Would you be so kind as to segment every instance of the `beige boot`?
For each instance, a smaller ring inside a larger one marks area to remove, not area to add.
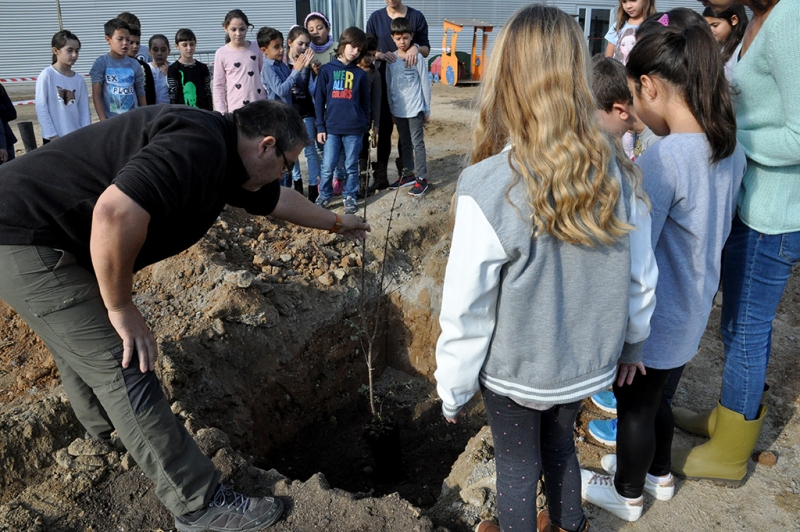
[[[717,408],[717,417],[713,435],[709,441],[691,449],[673,449],[671,470],[679,477],[694,479],[709,479],[737,486],[741,484],[747,472],[748,459],[755,448],[763,425],[767,408],[762,403],[756,420],[746,421],[743,415],[727,409],[720,404]]]
[[[713,435],[717,417],[717,407],[709,411],[697,413],[688,409],[680,407],[676,407],[672,409],[675,425],[679,428],[689,433],[702,436],[709,437]]]

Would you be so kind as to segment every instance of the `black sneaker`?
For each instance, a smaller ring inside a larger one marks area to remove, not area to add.
[[[413,185],[416,181],[416,177],[412,174],[410,175],[403,176],[395,182],[389,185],[388,190],[394,190],[401,187]]]
[[[328,206],[328,204],[332,201],[332,197],[327,197],[327,198],[321,195],[319,195],[315,201],[315,204],[324,208]]]
[[[418,197],[423,195],[427,193],[429,189],[429,185],[427,179],[418,179],[415,183],[411,190],[409,191],[409,195]]]
[[[199,532],[203,531],[222,532],[232,532],[255,531],[273,525],[280,517],[283,510],[283,504],[280,499],[269,497],[246,497],[220,484],[211,503],[206,507],[195,512],[175,517],[175,526],[178,531],[185,532]]]

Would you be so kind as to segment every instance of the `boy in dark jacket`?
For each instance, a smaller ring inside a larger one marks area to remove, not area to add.
[[[349,27],[341,34],[337,51],[337,58],[322,66],[317,79],[315,94],[315,106],[318,143],[325,145],[320,180],[320,191],[316,203],[321,206],[327,206],[333,196],[332,175],[343,147],[345,152],[345,165],[347,176],[343,195],[346,215],[357,212],[357,194],[359,185],[358,156],[362,142],[362,137],[367,130],[371,104],[367,75],[357,64],[365,47],[367,35],[357,27]]]

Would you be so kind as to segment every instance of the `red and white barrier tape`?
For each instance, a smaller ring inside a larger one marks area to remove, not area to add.
[[[27,82],[35,81],[38,79],[35,77],[14,77],[10,78],[0,78],[0,83],[6,83]]]
[[[0,78],[0,83],[5,83],[9,84],[16,83],[28,83],[38,81],[36,76],[31,77],[20,77]],[[87,79],[91,75],[88,74],[79,74]]]
[[[24,101],[18,101],[12,102],[14,106],[30,105],[35,104],[35,100],[26,100]]]

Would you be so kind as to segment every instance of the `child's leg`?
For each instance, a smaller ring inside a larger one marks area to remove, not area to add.
[[[670,370],[661,395],[659,408],[656,415],[655,424],[655,451],[653,461],[648,471],[652,476],[662,477],[670,474],[671,458],[671,450],[675,426],[672,411],[672,401],[685,366],[681,366]]]
[[[342,144],[342,136],[328,133],[324,147],[322,169],[320,175],[320,180],[319,193],[320,197],[327,200],[333,196],[332,175],[337,163]]]
[[[347,135],[342,137],[342,142],[345,154],[345,158],[346,180],[343,195],[346,198],[356,198],[359,184],[358,158],[361,147],[362,135]]]
[[[557,406],[541,413],[541,449],[542,467],[545,478],[550,521],[568,531],[580,531],[585,529],[586,518],[581,505],[581,474],[574,443],[574,424],[580,407],[581,401]]]
[[[310,187],[315,186],[319,183],[320,171],[320,158],[314,142],[313,142],[304,148],[304,154],[306,158],[308,169],[308,183]],[[308,117],[303,120],[308,135],[310,139],[316,139],[316,132],[315,117]]]
[[[502,532],[531,531],[536,529],[536,490],[541,468],[540,428],[541,412],[520,406],[507,397],[496,394],[482,387],[483,397],[494,442],[497,478],[496,482],[498,515],[500,526]],[[578,497],[580,497],[580,486],[578,485]]]
[[[414,158],[413,163],[415,177],[419,180],[427,178],[426,151],[424,141],[424,113],[420,112],[417,116],[409,119],[410,137],[412,145]]]
[[[401,157],[403,162],[403,166],[402,175],[405,176],[415,174],[414,159],[414,147],[412,137],[410,119],[406,118],[395,117],[395,124],[396,124],[400,140]]]
[[[632,383],[618,387],[615,381],[613,388],[617,401],[618,420],[617,443],[617,468],[614,483],[618,493],[623,497],[635,499],[642,495],[646,477],[655,456],[656,440],[655,419],[661,403],[662,392],[670,370],[658,370],[651,368],[646,368],[647,375],[637,373]]]
[[[347,175],[346,162],[346,154],[343,148],[340,153],[336,167],[334,171],[334,179],[345,179]]]

